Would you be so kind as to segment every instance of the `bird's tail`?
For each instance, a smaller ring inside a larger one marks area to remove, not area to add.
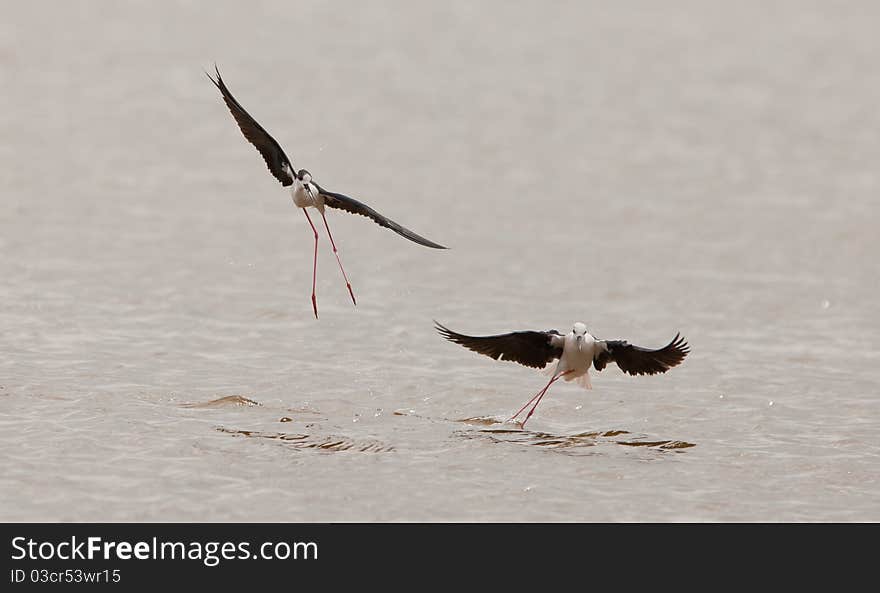
[[[576,384],[586,390],[591,390],[592,388],[589,370],[587,370],[584,374],[571,380],[576,381]]]
[[[577,385],[587,390],[592,390],[591,380],[589,375],[589,371],[588,371],[582,375],[575,377],[568,375],[561,377],[567,382],[575,381]],[[553,376],[558,372],[559,364],[559,360],[554,360],[547,365],[538,371],[545,376]]]

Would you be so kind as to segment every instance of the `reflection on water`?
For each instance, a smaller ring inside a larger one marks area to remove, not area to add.
[[[510,443],[556,450],[569,454],[585,453],[583,448],[607,444],[611,444],[629,447],[641,447],[665,451],[679,452],[696,446],[696,444],[676,439],[665,439],[643,435],[636,435],[627,430],[613,429],[602,431],[591,431],[568,434],[557,434],[523,429],[520,422],[509,423],[497,417],[487,416],[467,417],[455,420],[435,418],[430,418],[413,413],[397,411],[396,415],[413,417],[427,420],[458,423],[476,427],[495,427],[476,430],[458,430],[454,432],[457,437],[467,439],[484,439],[498,443]]]
[[[260,406],[260,403],[240,395],[232,395],[205,402],[182,403],[180,407],[189,408],[218,408],[240,406]]]
[[[482,438],[501,443],[512,443],[535,446],[550,449],[558,449],[566,453],[576,454],[579,448],[588,447],[609,443],[624,446],[653,448],[664,451],[671,450],[678,452],[697,445],[679,440],[661,439],[651,438],[645,435],[635,435],[625,430],[593,431],[559,435],[538,431],[524,430],[520,423],[513,423],[520,428],[496,428],[473,431],[462,430],[455,433],[461,437],[471,439]],[[456,421],[473,426],[492,426],[506,423],[494,417],[468,417]]]
[[[378,441],[353,439],[349,437],[334,435],[322,436],[299,433],[268,432],[233,429],[220,426],[215,429],[222,433],[243,437],[279,441],[296,449],[314,449],[324,451],[352,451],[378,453],[394,451],[394,447]]]
[[[583,448],[606,444],[612,444],[631,447],[644,447],[665,451],[670,450],[679,452],[697,445],[679,440],[653,438],[646,435],[634,435],[628,431],[622,430],[592,431],[573,434],[553,434],[544,432],[510,428],[492,428],[494,429],[462,430],[455,433],[460,437],[468,439],[486,439],[498,443],[511,443],[551,449],[570,454],[584,453]],[[473,419],[467,419],[463,422],[471,424]]]
[[[496,418],[492,417],[470,417],[468,418],[461,419],[457,421],[459,422],[478,426],[483,425],[487,426],[501,423],[501,421]]]

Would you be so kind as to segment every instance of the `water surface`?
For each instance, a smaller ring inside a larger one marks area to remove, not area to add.
[[[693,1],[658,4],[447,2],[427,7],[405,3],[144,3],[25,3],[6,10],[0,28],[0,520],[74,521],[880,521],[878,226],[880,222],[880,86],[878,8],[873,3],[749,2],[721,7]],[[659,347],[681,330],[693,348],[684,365],[661,377],[628,377],[612,367],[593,377],[592,392],[557,384],[524,430],[501,423],[547,380],[531,370],[477,356],[436,336],[432,318],[468,334],[558,328],[583,320],[595,335]],[[309,306],[312,238],[307,223],[244,140],[203,72],[216,60],[240,101],[324,187],[353,195],[451,251],[427,250],[365,220],[333,211],[328,216],[360,304],[352,307],[327,242],[322,238],[318,277],[319,322]]]

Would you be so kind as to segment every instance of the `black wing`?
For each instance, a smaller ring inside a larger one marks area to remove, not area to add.
[[[217,80],[208,75],[209,78],[220,91],[226,104],[236,121],[245,138],[260,152],[273,176],[281,182],[284,187],[293,184],[293,168],[290,161],[279,144],[256,122],[238,102],[227,88],[220,75],[219,71],[215,65]]]
[[[653,374],[662,373],[680,364],[690,351],[687,342],[677,333],[674,339],[663,348],[652,350],[632,345],[625,341],[608,340],[604,342],[606,349],[599,352],[594,358],[593,364],[597,371],[603,370],[608,362],[616,362],[620,369],[631,375]]]
[[[446,339],[463,346],[473,351],[490,357],[496,360],[510,360],[529,367],[542,368],[548,363],[560,357],[563,352],[563,348],[552,345],[552,337],[561,335],[556,331],[550,330],[545,332],[535,331],[523,331],[491,336],[476,337],[463,335],[452,331],[435,321],[435,326],[438,332]]]
[[[324,199],[324,204],[329,207],[368,217],[381,226],[387,228],[412,241],[427,247],[438,249],[448,249],[443,246],[426,239],[379,213],[370,207],[354,199],[342,194],[327,191],[317,186]]]

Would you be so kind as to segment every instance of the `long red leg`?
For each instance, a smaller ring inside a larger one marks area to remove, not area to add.
[[[339,254],[328,225],[324,212],[322,210],[321,213],[331,244],[334,253],[345,281],[353,303],[356,307],[356,300],[352,288],[340,259]]]
[[[506,421],[509,422],[513,420],[517,417],[531,404],[543,393],[544,393],[549,386],[553,382],[552,378],[549,383],[545,387],[540,390],[528,401],[512,416]]]
[[[515,419],[521,412],[533,402],[535,402],[524,421],[522,422],[521,427],[524,427],[526,423],[533,414],[538,405],[549,389],[549,387],[559,379],[571,372],[571,370],[568,370],[552,377],[544,388],[541,390],[507,421]]]
[[[531,409],[522,423],[521,427],[524,428],[526,423],[531,417],[535,411],[540,402],[549,390],[550,385],[563,376],[560,375],[551,380],[551,381],[544,390],[540,397],[537,398],[537,400]]]
[[[314,249],[313,272],[312,294],[311,297],[314,313],[317,320],[318,316],[316,301],[316,274],[317,264],[318,242],[318,233],[306,209],[302,208],[303,211],[314,233],[315,245]]]

